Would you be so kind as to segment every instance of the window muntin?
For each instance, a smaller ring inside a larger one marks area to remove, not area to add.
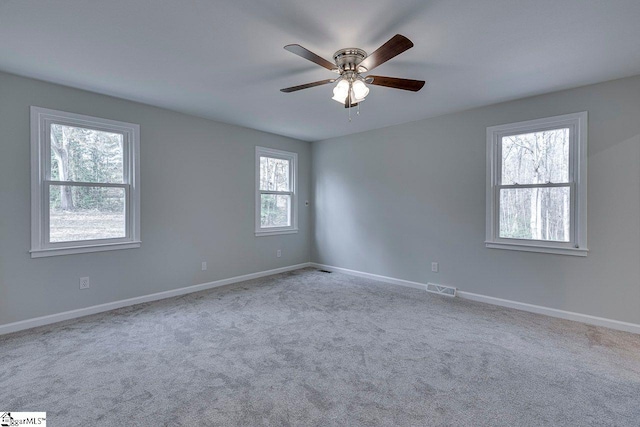
[[[487,128],[487,171],[487,247],[582,255],[586,255],[586,112]]]
[[[139,178],[138,165],[139,129],[137,125],[41,108],[32,107],[32,257],[36,257],[139,247]]]
[[[283,151],[260,147],[256,147],[256,235],[277,234],[297,231],[297,218],[295,206],[296,194],[295,190],[297,154]]]

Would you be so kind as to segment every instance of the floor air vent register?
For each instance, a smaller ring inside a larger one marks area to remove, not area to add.
[[[451,297],[455,297],[456,295],[456,288],[448,286],[438,285],[439,284],[428,283],[426,288],[427,292],[429,292],[447,296]]]

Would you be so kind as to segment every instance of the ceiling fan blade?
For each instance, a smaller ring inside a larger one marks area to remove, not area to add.
[[[366,68],[369,72],[373,69],[414,46],[410,40],[404,36],[397,34],[362,61],[359,65]]]
[[[333,70],[337,68],[335,64],[323,58],[303,47],[297,44],[284,45],[284,49],[301,57],[317,64],[329,70]]]
[[[331,83],[335,81],[335,79],[325,79],[327,80],[318,81],[301,85],[281,89],[281,92],[290,93],[290,92],[294,92],[300,90],[309,88],[326,84]]]
[[[369,84],[388,87],[392,88],[399,89],[416,92],[422,89],[425,84],[425,81],[416,80],[399,78],[382,76],[373,76],[369,75],[366,80],[373,79]]]

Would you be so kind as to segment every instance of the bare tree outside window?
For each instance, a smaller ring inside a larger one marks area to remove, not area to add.
[[[276,192],[290,192],[290,160],[260,156],[260,190]],[[291,195],[273,194],[261,194],[261,227],[285,227],[291,225],[291,211],[290,207],[291,199]]]
[[[569,165],[570,129],[563,128],[539,132],[506,136],[502,137],[501,146],[502,154],[501,185],[510,187],[500,189],[500,238],[508,238],[566,242],[570,241],[570,202],[571,198],[569,178]]]
[[[255,165],[256,169],[256,181],[255,230],[256,236],[264,236],[287,233],[297,233],[297,214],[296,199],[297,153],[262,147],[256,147]]]
[[[588,112],[579,112],[487,127],[486,233],[485,246],[489,248],[577,256],[587,256],[587,162]]]

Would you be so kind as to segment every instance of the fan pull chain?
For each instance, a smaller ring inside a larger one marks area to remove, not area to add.
[[[352,98],[353,86],[352,81],[349,81],[349,87],[348,98],[349,106],[348,110],[349,110],[348,114],[349,116],[349,122],[351,122],[351,116]]]

